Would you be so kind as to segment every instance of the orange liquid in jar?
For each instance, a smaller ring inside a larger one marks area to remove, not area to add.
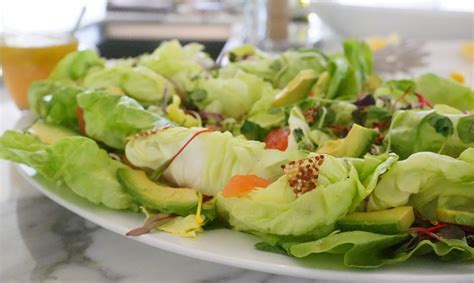
[[[7,35],[0,42],[0,62],[2,66],[4,81],[14,101],[20,109],[25,109],[29,108],[27,91],[29,86],[33,81],[46,79],[59,61],[66,55],[71,52],[77,50],[78,43],[73,37],[60,37],[33,35]]]

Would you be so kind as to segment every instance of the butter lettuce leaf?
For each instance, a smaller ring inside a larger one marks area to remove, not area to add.
[[[58,81],[36,81],[29,87],[29,102],[34,113],[43,118],[51,124],[60,125],[73,130],[78,130],[77,111],[77,95],[84,91],[82,88],[70,83]]]
[[[71,53],[67,55],[58,63],[49,76],[47,80],[57,80],[82,81],[87,74],[91,71],[95,69],[103,68],[104,64],[104,60],[93,50],[84,50]]]
[[[96,204],[101,204],[114,209],[136,209],[137,205],[129,195],[124,192],[116,178],[116,169],[126,166],[121,163],[110,158],[107,153],[97,145],[95,141],[85,137],[66,137],[51,145],[45,145],[36,138],[28,134],[15,131],[7,131],[0,139],[0,158],[28,165],[34,168],[38,174],[51,181],[65,186],[78,195]]]
[[[183,46],[176,40],[163,42],[152,54],[142,56],[139,63],[151,69],[157,73],[175,82],[180,89],[185,90],[189,90],[194,89],[193,78],[207,72],[207,69],[213,65],[213,62],[209,55],[203,52],[205,46],[195,43],[191,43]]]
[[[265,112],[271,107],[271,103],[276,92],[269,83],[256,76],[235,68],[229,67],[221,72],[219,77],[199,80],[198,85],[198,89],[204,90],[207,95],[202,101],[197,102],[198,106],[206,111],[219,113],[239,120],[248,114],[256,115],[261,111]]]
[[[356,171],[349,161],[325,155],[325,160],[319,170],[319,177],[316,182],[316,189],[297,196],[289,185],[288,178],[284,175],[264,189],[258,189],[254,190],[244,197],[224,197],[220,194],[217,200],[218,210],[227,218],[234,229],[260,234],[284,236],[321,238],[333,231],[336,220],[354,209],[362,201],[366,194],[366,190],[360,182]]]
[[[84,112],[85,129],[88,136],[102,142],[110,147],[118,149],[124,149],[128,137],[145,130],[170,124],[170,122],[156,114],[150,112],[146,110],[136,101],[130,97],[113,95],[103,91],[89,91],[80,94],[77,98],[79,107],[81,107]]]
[[[431,110],[399,110],[393,116],[389,132],[385,138],[385,143],[396,153],[403,159],[416,152],[427,151],[445,154],[456,158],[461,152],[470,147],[474,147],[474,114],[466,114],[462,113],[454,114],[446,113],[439,108]]]
[[[372,211],[407,205],[413,206],[416,212],[422,217],[427,220],[437,220],[436,211],[438,208],[458,210],[468,212],[474,212],[474,177],[474,148],[469,148],[457,159],[448,156],[426,152],[417,153],[412,155],[407,159],[394,164],[390,170],[380,179],[369,199],[368,206],[368,210]]]
[[[407,250],[401,250],[400,247],[407,244],[411,241],[416,240],[417,235],[410,234],[388,235],[377,234],[363,231],[348,231],[350,232],[334,233],[324,238],[315,241],[291,245],[288,250],[291,255],[297,257],[305,257],[311,254],[325,253],[338,254],[343,254],[344,262],[345,266],[364,268],[374,268],[382,266],[406,261],[413,256],[428,254],[434,254],[445,260],[472,260],[474,257],[474,248],[470,247],[465,240],[452,239],[426,240],[418,241],[413,247]]]
[[[445,104],[464,111],[474,111],[474,90],[455,81],[443,78],[431,73],[429,73],[416,78],[416,91],[422,94],[426,99],[428,101],[433,104]]]

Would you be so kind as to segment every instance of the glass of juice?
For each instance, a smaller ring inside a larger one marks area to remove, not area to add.
[[[14,101],[20,109],[29,109],[27,92],[29,86],[33,81],[46,79],[56,65],[64,56],[73,51],[77,50],[78,44],[77,40],[70,34],[56,35],[22,34],[8,34],[4,35],[0,35],[0,63],[2,67],[4,81]]]

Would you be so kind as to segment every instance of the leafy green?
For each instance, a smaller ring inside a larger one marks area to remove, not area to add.
[[[79,106],[83,109],[84,113],[85,128],[87,135],[112,147],[118,149],[124,149],[128,137],[145,130],[155,127],[163,126],[170,123],[161,117],[146,110],[137,102],[133,99],[126,96],[122,96],[112,95],[102,91],[89,91],[80,94],[77,98]]]
[[[78,125],[76,112],[77,108],[77,95],[83,91],[83,89],[73,84],[67,83],[60,81],[36,81],[31,84],[28,92],[30,105],[34,113],[43,118],[48,122],[57,125],[61,125],[70,129],[78,130]]]
[[[422,94],[427,100],[433,104],[445,104],[459,109],[464,111],[467,110],[474,110],[474,92],[470,87],[462,85],[452,80],[442,78],[434,74],[430,73],[423,75],[416,79],[416,91]]]
[[[24,133],[13,131],[7,131],[0,139],[0,158],[28,165],[34,168],[40,175],[53,182],[62,183],[78,195],[96,204],[101,203],[108,207],[116,209],[136,209],[136,205],[130,196],[124,193],[116,178],[116,169],[126,166],[121,163],[110,158],[105,150],[100,149],[94,141],[85,137],[66,137],[51,145],[45,145],[34,137]]]
[[[321,253],[344,254],[344,263],[346,266],[366,268],[373,268],[405,261],[413,256],[433,253],[445,260],[469,260],[474,258],[474,248],[468,246],[465,240],[453,239],[449,240],[441,238],[435,241],[425,240],[420,240],[412,247],[407,250],[400,250],[400,247],[417,240],[417,236],[409,234],[389,235],[384,235],[361,231],[348,231],[350,232],[335,233],[316,241],[291,245],[289,249],[290,254],[296,257],[303,257],[313,254]]]
[[[365,189],[360,182],[355,168],[349,162],[326,155],[324,161],[319,169],[319,177],[316,181],[316,189],[297,196],[290,185],[286,176],[281,177],[265,188],[251,191],[244,197],[225,197],[218,195],[217,199],[218,211],[227,216],[229,222],[234,229],[271,235],[288,236],[302,236],[321,237],[330,233],[333,229],[336,220],[358,206],[365,196]]]
[[[345,100],[352,99],[358,96],[360,92],[360,86],[358,83],[356,75],[354,68],[350,65],[348,61],[344,56],[340,55],[332,59],[329,65],[328,70],[330,78],[330,81],[326,96],[327,98],[332,99],[340,99]]]
[[[112,93],[119,94],[125,94],[147,105],[152,104],[157,104],[162,98],[165,92],[166,91],[170,97],[175,93],[174,86],[169,81],[159,74],[144,66],[133,67],[124,65],[118,65],[113,67],[104,69],[91,73],[85,78],[84,85],[93,88],[103,88]]]
[[[457,128],[457,132],[462,142],[467,143],[474,143],[474,114],[471,114],[471,115],[463,117],[458,120]]]
[[[186,127],[197,127],[201,126],[201,120],[190,114],[186,114],[185,111],[180,108],[181,102],[181,100],[179,96],[175,95],[172,98],[172,103],[167,106],[166,111],[166,118],[167,118],[171,121],[176,123],[179,125]]]
[[[159,74],[175,82],[180,89],[185,90],[193,89],[193,78],[200,75],[213,65],[213,62],[207,54],[203,52],[204,46],[200,44],[193,43],[183,46],[176,40],[163,42],[152,54],[142,56],[139,64],[147,67]]]
[[[356,77],[358,84],[359,92],[364,88],[364,84],[367,79],[372,73],[373,60],[372,53],[369,47],[365,41],[358,41],[354,39],[344,40],[343,46],[344,48],[344,54],[347,59],[351,65],[354,69]]]
[[[242,133],[247,139],[252,140],[263,141],[268,132],[269,131],[259,126],[259,125],[248,120],[247,121],[246,119],[240,128],[241,135]]]
[[[47,80],[65,80],[78,81],[83,79],[91,70],[95,69],[99,69],[104,66],[104,62],[102,58],[100,58],[98,54],[92,50],[83,50],[74,52],[67,55],[59,62],[49,76]]]
[[[288,51],[282,54],[271,63],[270,68],[275,72],[272,78],[273,86],[280,89],[284,88],[299,72],[306,69],[310,69],[314,71],[318,74],[322,73],[327,67],[327,59],[321,52],[314,50],[301,50],[297,51]]]
[[[428,151],[442,153],[451,156],[456,157],[465,149],[474,146],[470,122],[470,115],[464,114],[449,114],[440,112],[435,109],[420,111],[414,110],[398,111],[394,113],[390,129],[385,138],[385,141],[395,153],[399,154],[402,159],[406,158],[415,152]]]
[[[221,72],[219,77],[201,80],[198,83],[198,89],[204,90],[207,94],[205,98],[198,101],[194,100],[198,106],[206,111],[219,113],[236,119],[240,119],[249,113],[255,107],[254,104],[261,100],[260,104],[264,104],[259,107],[265,111],[268,110],[271,104],[271,98],[273,98],[275,92],[269,83],[256,76],[234,68],[229,68]],[[258,112],[255,108],[252,112]]]
[[[397,163],[381,178],[370,197],[368,204],[368,210],[381,210],[406,205],[413,206],[417,213],[425,219],[430,220],[437,220],[436,211],[439,208],[473,212],[474,194],[474,148],[469,148],[461,154],[460,158],[456,159],[448,156],[426,152],[415,153],[405,160]]]

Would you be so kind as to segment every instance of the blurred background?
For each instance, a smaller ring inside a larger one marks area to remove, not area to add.
[[[79,42],[79,48],[97,48],[103,57],[112,58],[133,56],[154,50],[161,41],[177,38],[184,43],[195,41],[202,43],[213,58],[217,58],[222,50],[244,43],[253,44],[267,51],[277,51],[289,48],[317,48],[327,51],[337,50],[343,38],[352,37],[366,39],[375,52],[377,71],[395,76],[399,73],[415,74],[425,71],[427,64],[435,72],[447,73],[457,71],[472,81],[473,73],[472,67],[474,28],[474,1],[464,0],[400,0],[396,1],[376,0],[255,0],[249,1],[235,0],[88,0],[5,0],[0,2],[0,33],[67,33],[77,28],[75,35]],[[80,23],[76,26],[84,6],[84,13]]]

